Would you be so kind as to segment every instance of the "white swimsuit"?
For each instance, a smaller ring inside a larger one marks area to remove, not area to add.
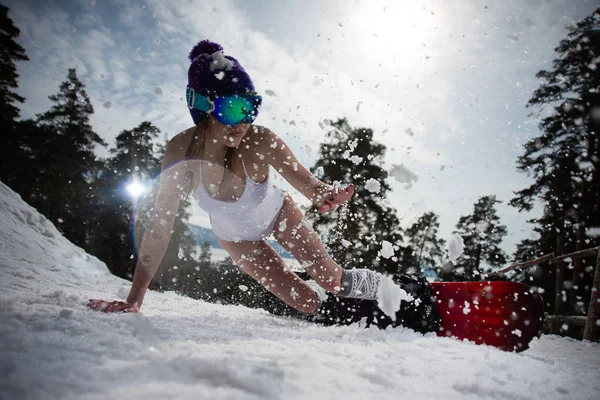
[[[278,187],[270,183],[270,172],[265,182],[258,183],[249,178],[245,166],[242,160],[245,177],[245,185],[244,192],[238,200],[230,201],[218,200],[210,196],[202,182],[199,183],[192,196],[202,210],[209,214],[213,231],[221,239],[227,241],[260,241],[266,239],[273,231],[276,221],[284,202],[284,192]]]

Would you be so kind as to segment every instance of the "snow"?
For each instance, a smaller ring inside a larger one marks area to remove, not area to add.
[[[402,164],[398,165],[394,164],[389,172],[389,175],[396,179],[399,183],[403,183],[409,186],[418,181],[418,176],[408,168]]]
[[[349,160],[355,164],[356,165],[362,163],[363,159],[364,158],[354,155],[350,157],[349,156]]]
[[[394,249],[392,243],[388,241],[384,240],[382,242],[382,247],[379,253],[384,258],[388,259],[394,256]]]
[[[225,70],[228,71],[234,66],[234,62],[226,58],[222,51],[217,51],[212,54],[212,61],[210,65],[210,70],[213,71]]]
[[[589,227],[591,228],[586,228],[585,232],[586,236],[591,237],[600,237],[600,227]]]
[[[90,297],[117,298],[127,291],[129,283],[110,274],[104,264],[64,239],[51,224],[0,182],[0,372],[0,399],[108,399],[117,398],[148,399],[183,398],[206,399],[391,399],[404,398],[427,399],[512,399],[517,398],[594,399],[600,391],[600,345],[549,335],[534,340],[529,350],[516,354],[428,334],[424,336],[406,329],[376,330],[357,326],[327,327],[272,315],[265,311],[206,303],[170,293],[148,292],[141,314],[105,314],[87,309],[86,304]]]
[[[600,106],[592,106],[590,110],[590,118],[596,123],[600,122]]]
[[[373,193],[380,193],[381,187],[381,186],[380,182],[375,179],[371,178],[366,182],[365,188],[370,192]]]
[[[390,277],[386,276],[382,276],[377,296],[377,305],[382,311],[394,321],[396,320],[396,314],[400,307],[401,301],[404,300],[410,302],[414,301],[414,298],[403,289],[396,285]]]
[[[448,241],[448,254],[449,258],[452,263],[456,263],[458,259],[463,253],[465,247],[463,238],[457,233],[454,233]]]

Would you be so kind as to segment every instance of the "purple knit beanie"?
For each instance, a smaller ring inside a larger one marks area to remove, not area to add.
[[[235,58],[223,54],[223,49],[221,45],[207,40],[203,40],[196,44],[188,56],[191,62],[188,72],[188,85],[199,94],[206,96],[211,96],[217,94],[243,94],[255,92],[255,88],[250,77],[244,69]],[[194,109],[189,109],[195,124],[207,117],[207,113]]]

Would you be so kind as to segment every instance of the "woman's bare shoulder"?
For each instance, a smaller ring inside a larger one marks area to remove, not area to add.
[[[196,131],[196,127],[191,127],[177,134],[168,141],[165,152],[163,162],[163,167],[171,165],[185,159],[188,148]]]
[[[246,149],[255,151],[264,150],[270,146],[274,142],[275,134],[271,130],[263,126],[257,125],[252,125],[249,129],[248,133],[244,139],[243,144]]]
[[[177,152],[181,152],[185,153],[191,142],[196,130],[195,126],[180,132],[170,139],[167,146],[167,151]]]

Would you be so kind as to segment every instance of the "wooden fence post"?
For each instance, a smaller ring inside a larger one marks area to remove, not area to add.
[[[593,341],[596,332],[598,328],[597,326],[597,322],[600,317],[600,307],[598,295],[598,291],[600,290],[600,250],[598,251],[595,274],[588,309],[587,319],[585,325],[583,338],[586,340]]]

